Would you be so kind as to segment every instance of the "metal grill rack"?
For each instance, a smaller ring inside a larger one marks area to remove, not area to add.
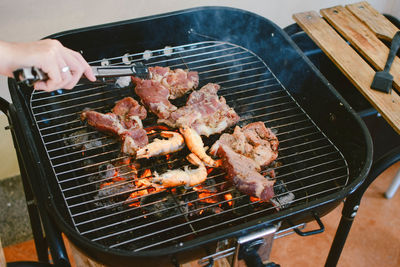
[[[82,235],[107,247],[137,251],[177,245],[213,231],[233,226],[306,202],[311,201],[340,190],[347,184],[349,176],[347,163],[340,151],[315,124],[259,57],[247,49],[226,42],[208,41],[126,55],[90,62],[94,65],[117,65],[140,61],[149,66],[166,66],[198,71],[200,79],[199,88],[209,82],[221,84],[218,94],[225,97],[229,106],[233,107],[241,118],[239,125],[243,125],[256,121],[262,121],[275,132],[280,142],[277,164],[273,168],[276,173],[275,202],[277,206],[250,200],[248,196],[239,193],[225,181],[223,172],[212,171],[203,186],[215,193],[201,199],[193,188],[180,188],[152,194],[141,199],[141,206],[130,206],[126,199],[133,192],[138,190],[131,186],[134,172],[128,168],[127,156],[121,154],[118,140],[98,132],[83,123],[78,116],[86,107],[101,112],[109,112],[115,102],[126,96],[134,96],[133,86],[121,87],[113,83],[101,84],[80,84],[72,90],[59,90],[51,93],[35,91],[31,99],[31,109],[61,192],[75,228]],[[139,171],[182,167],[188,163],[184,161],[185,150],[167,159],[148,160],[141,163]],[[111,186],[113,191],[104,195],[100,194],[100,186],[111,179],[116,170],[120,176],[131,178]],[[229,193],[233,195],[232,199],[209,203],[204,199],[219,198]],[[156,118],[151,114],[144,121],[144,127],[155,125]],[[212,137],[204,141],[209,147],[218,137]],[[292,193],[295,198],[288,203],[282,199]],[[179,106],[186,102],[180,98],[175,104]]]

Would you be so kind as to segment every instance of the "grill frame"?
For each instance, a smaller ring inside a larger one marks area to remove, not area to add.
[[[270,223],[291,219],[293,223],[300,221],[307,221],[311,219],[308,211],[317,211],[321,215],[328,213],[342,199],[356,188],[366,176],[371,164],[372,146],[371,139],[363,123],[349,106],[321,75],[317,69],[312,65],[285,34],[282,30],[269,21],[248,12],[225,8],[198,8],[175,12],[163,15],[88,28],[66,32],[51,36],[58,39],[75,50],[80,50],[77,43],[72,45],[74,38],[87,32],[108,29],[115,27],[145,22],[160,19],[166,19],[170,20],[175,16],[178,22],[183,22],[179,16],[213,11],[234,14],[234,16],[244,16],[256,20],[259,25],[266,24],[269,31],[278,36],[283,45],[279,45],[278,51],[289,49],[292,59],[288,54],[288,60],[299,61],[317,80],[312,82],[325,88],[324,93],[329,93],[334,98],[335,106],[341,110],[335,110],[336,121],[343,119],[343,115],[350,116],[349,121],[358,125],[357,131],[363,139],[358,141],[366,147],[363,157],[364,164],[361,164],[358,174],[344,190],[309,203],[305,205],[297,206],[291,209],[285,210],[267,218],[260,218],[240,226],[234,227],[200,238],[194,242],[187,242],[185,246],[167,250],[164,249],[131,253],[122,252],[116,249],[108,249],[93,243],[76,233],[72,228],[63,214],[63,209],[60,205],[59,198],[54,190],[53,180],[44,181],[45,176],[52,176],[47,162],[43,161],[39,165],[43,164],[37,175],[41,182],[44,195],[48,197],[46,201],[50,213],[63,232],[67,234],[71,241],[91,257],[110,264],[117,264],[134,259],[142,259],[147,261],[149,257],[155,257],[158,261],[161,257],[197,248],[204,244],[234,236],[239,236]],[[22,124],[26,122],[30,130],[27,134],[28,147],[35,152],[31,155],[24,155],[24,161],[26,166],[40,162],[43,157],[43,148],[38,145],[38,134],[26,106],[26,100],[30,93],[22,94],[13,80],[9,80],[9,86],[16,112],[13,116],[13,124]],[[315,98],[299,86],[286,86],[285,87],[293,90],[293,95],[300,104],[306,103]],[[325,124],[321,120],[327,119],[316,116],[318,111],[314,108],[307,110],[307,114],[312,115],[318,126]],[[324,125],[324,133],[335,136],[334,128],[337,122],[333,121],[331,126]],[[284,77],[288,72],[293,74],[293,70],[289,65],[288,68],[280,71],[273,71],[278,77]],[[265,55],[265,60],[270,67],[280,65],[275,59]],[[303,85],[305,80],[300,77],[295,77],[302,81],[297,84]],[[276,48],[277,46],[267,42],[266,46]],[[291,80],[283,79],[288,84],[294,84]],[[109,260],[114,256],[118,256],[118,259]],[[15,143],[21,144],[20,137]],[[170,257],[165,257],[168,262]],[[70,34],[74,37],[69,39]]]
[[[131,87],[119,89],[109,85],[86,84],[75,87],[74,91],[67,91],[47,93],[34,91],[30,98],[31,109],[61,191],[75,227],[80,234],[92,236],[93,242],[119,236],[114,243],[109,243],[111,248],[130,243],[129,240],[139,240],[142,244],[144,237],[130,232],[139,229],[154,238],[155,225],[150,227],[144,223],[157,225],[161,221],[167,223],[175,217],[177,221],[168,227],[169,231],[158,229],[161,236],[184,225],[187,231],[179,231],[178,237],[163,238],[156,237],[160,245],[173,240],[177,243],[190,237],[194,238],[204,231],[218,230],[226,225],[238,224],[256,214],[264,214],[274,210],[272,206],[257,207],[256,203],[244,203],[245,195],[235,197],[233,202],[242,203],[218,213],[196,218],[190,218],[191,212],[184,210],[198,201],[187,196],[195,195],[194,191],[169,194],[172,199],[179,200],[172,208],[179,211],[171,213],[165,210],[154,211],[153,207],[154,203],[146,201],[146,208],[122,208],[124,200],[115,203],[111,200],[110,207],[95,204],[104,202],[96,197],[101,190],[94,188],[110,180],[98,167],[114,162],[116,158],[130,158],[118,155],[119,147],[103,145],[82,151],[80,146],[70,142],[79,133],[80,138],[89,137],[86,143],[105,138],[95,130],[86,126],[77,118],[82,109],[89,107],[108,113],[112,107],[105,101],[111,98],[116,101],[120,98],[120,94],[132,95]],[[312,121],[260,59],[249,51],[225,42],[201,42],[173,48],[175,55],[163,56],[163,50],[152,52],[157,54],[152,61],[146,61],[148,66],[165,65],[182,68],[196,65],[190,70],[199,70],[201,85],[219,78],[216,82],[223,86],[218,94],[225,96],[229,105],[234,107],[242,118],[239,124],[246,124],[252,121],[264,120],[267,125],[278,131],[277,135],[280,141],[280,156],[278,161],[283,164],[273,169],[278,172],[276,179],[283,183],[277,183],[276,188],[287,186],[297,197],[291,202],[290,206],[337,191],[346,186],[348,179],[348,166],[342,155]],[[127,188],[132,180],[122,182],[122,189],[116,184],[110,186],[117,196],[135,192],[134,188]],[[226,184],[220,173],[209,175],[207,187],[213,188],[212,181],[218,180],[217,184]],[[146,220],[138,210],[147,211],[153,210],[145,213],[148,218],[155,213],[165,213],[160,219]],[[146,122],[155,122],[154,114],[144,121],[144,126],[152,127],[158,125]],[[141,163],[148,164],[139,169],[153,168],[153,159]],[[144,247],[150,248],[156,245],[156,241],[145,241]],[[221,196],[233,190],[229,188],[225,190],[217,190],[216,194]],[[210,206],[210,208],[226,204],[226,199]],[[106,143],[119,143],[112,137],[107,137]],[[129,56],[138,61],[142,59],[142,54]],[[105,202],[114,198],[107,195],[101,197]],[[118,166],[112,165],[113,170],[123,174]],[[95,167],[92,173],[86,168],[87,164]],[[122,65],[121,58],[115,58],[116,65]],[[218,222],[206,224],[207,217]],[[141,250],[140,245],[134,244],[134,251]],[[276,197],[286,195],[277,190]],[[171,160],[178,162],[182,160],[182,156]],[[107,97],[101,89],[107,87]],[[108,229],[120,226],[114,231],[101,229]],[[206,205],[198,209],[209,210]],[[89,152],[99,149],[99,154]],[[99,223],[103,218],[108,223]],[[252,61],[250,67],[248,63],[249,57]],[[92,179],[93,175],[102,177]],[[81,153],[90,153],[86,157]],[[122,171],[132,173],[130,169]],[[111,148],[118,152],[112,153]],[[112,206],[117,208],[114,213]],[[208,147],[213,143],[207,142]],[[135,214],[132,218],[129,213]],[[179,223],[180,216],[183,221]]]

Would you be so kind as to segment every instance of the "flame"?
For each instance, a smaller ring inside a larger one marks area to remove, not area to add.
[[[147,189],[143,189],[141,190],[137,190],[139,191],[132,192],[126,201],[128,202],[132,201],[133,202],[128,205],[131,207],[139,207],[140,205],[140,197],[148,194],[148,190]]]
[[[198,197],[200,202],[214,204],[212,203],[216,203],[219,201],[215,198],[216,196],[214,195],[216,194],[211,191],[202,187],[200,184],[199,186],[193,187],[193,191],[194,190],[198,192]]]
[[[147,134],[152,134],[157,132],[157,130],[160,131],[160,130],[162,131],[166,131],[171,130],[168,127],[160,125],[154,125],[156,126],[152,126],[144,128],[146,130]]]
[[[224,195],[225,200],[232,200],[233,197],[232,194],[228,193]],[[233,201],[229,201],[227,202],[229,206],[232,206],[233,205]]]
[[[115,183],[113,182],[107,182],[100,184],[100,189],[104,189],[103,188],[111,185]]]
[[[260,198],[255,197],[251,196],[250,195],[250,200],[251,202],[255,202],[260,201]]]

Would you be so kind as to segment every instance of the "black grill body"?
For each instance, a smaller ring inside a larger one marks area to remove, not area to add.
[[[88,61],[95,62],[104,58],[111,59],[125,54],[141,53],[146,50],[155,50],[168,46],[174,47],[207,41],[224,42],[239,46],[257,55],[268,67],[271,72],[318,128],[339,150],[347,163],[348,171],[348,180],[340,189],[322,194],[314,198],[306,199],[279,211],[261,215],[238,225],[234,225],[205,234],[179,244],[140,251],[132,251],[104,246],[81,235],[74,226],[68,209],[56,178],[39,130],[31,106],[32,92],[17,86],[13,80],[9,80],[9,88],[14,103],[9,111],[10,122],[13,126],[13,134],[17,152],[42,208],[48,212],[60,230],[67,235],[70,241],[91,258],[111,266],[126,266],[134,262],[139,265],[147,265],[151,264],[165,266],[188,254],[195,257],[196,252],[212,249],[218,240],[240,236],[271,223],[283,222],[283,225],[302,223],[313,219],[314,213],[323,216],[329,212],[360,185],[368,173],[372,160],[372,142],[366,127],[362,121],[348,104],[293,42],[290,37],[272,22],[262,17],[242,10],[220,7],[204,7],[98,26],[64,32],[50,36],[60,41],[66,46],[74,50],[81,51]]]

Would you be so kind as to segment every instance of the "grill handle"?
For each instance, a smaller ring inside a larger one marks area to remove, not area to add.
[[[280,225],[268,225],[266,228],[255,231],[247,235],[241,237],[237,239],[236,249],[232,265],[234,267],[238,266],[238,260],[244,260],[247,266],[256,267],[267,267],[280,266],[273,263],[268,262],[274,236]]]
[[[308,231],[305,232],[300,230],[299,228],[295,228],[293,229],[298,235],[303,236],[308,236],[324,232],[325,228],[321,220],[317,214],[315,213],[313,213],[314,218],[318,224],[319,225],[319,229],[312,230]]]

